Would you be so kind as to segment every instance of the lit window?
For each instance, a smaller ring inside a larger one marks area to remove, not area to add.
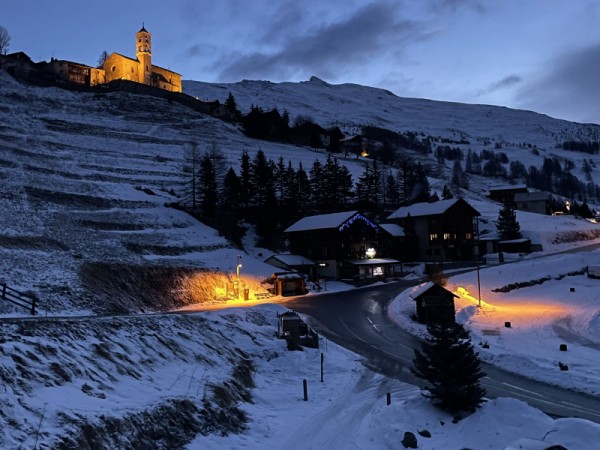
[[[437,240],[438,238],[438,234],[436,233],[431,233],[429,236],[429,240],[432,241]]]
[[[466,233],[465,234],[465,239],[467,240],[471,240],[472,238],[472,233],[468,232]]]
[[[450,240],[450,233],[444,233],[444,240]]]

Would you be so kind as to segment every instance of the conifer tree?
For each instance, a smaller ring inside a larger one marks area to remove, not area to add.
[[[516,211],[512,202],[505,202],[499,212],[498,218],[496,222],[496,227],[501,240],[509,240],[521,238],[520,225],[516,218]]]
[[[199,177],[200,187],[199,191],[202,198],[201,205],[204,213],[211,216],[216,207],[217,199],[217,184],[214,166],[209,154],[205,154],[200,163]]]
[[[254,197],[253,199],[255,204],[260,207],[263,207],[272,202],[275,197],[275,186],[274,165],[272,160],[267,160],[265,153],[261,150],[258,150],[250,164],[251,184],[253,188]]]
[[[226,207],[234,209],[239,207],[241,195],[241,187],[240,180],[235,171],[231,166],[223,179],[223,184],[221,194],[221,204]]]
[[[398,208],[400,205],[400,198],[398,186],[395,176],[390,171],[386,177],[385,182],[385,206],[387,207]]]
[[[420,351],[416,349],[411,370],[414,375],[427,382],[425,389],[429,393],[423,395],[434,400],[436,406],[451,413],[474,412],[484,402],[485,390],[480,385],[479,380],[485,376],[480,367],[480,362],[471,342],[467,331],[460,324],[449,323],[447,324],[437,324],[428,326],[430,337],[423,343]]]
[[[304,211],[309,207],[310,203],[310,189],[311,187],[308,175],[300,162],[297,171],[295,177],[296,190],[298,195],[298,208],[299,212]]]
[[[243,206],[248,206],[252,198],[253,194],[253,187],[251,178],[250,167],[250,157],[247,151],[243,150],[240,159],[240,177],[241,195],[240,200]]]
[[[232,93],[230,91],[225,102],[225,105],[227,109],[232,116],[232,117],[236,117],[239,113],[237,106],[237,103]]]
[[[452,199],[453,197],[453,195],[448,186],[448,185],[445,184],[442,191],[442,198],[443,200]]]

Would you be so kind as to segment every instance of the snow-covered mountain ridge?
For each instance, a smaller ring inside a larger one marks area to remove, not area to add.
[[[488,139],[492,142],[504,142],[516,144],[527,142],[549,150],[564,139],[595,141],[600,140],[600,124],[581,124],[553,118],[536,112],[489,105],[467,104],[424,99],[399,97],[387,90],[354,84],[332,85],[313,76],[309,81],[275,83],[267,81],[254,81],[246,80],[236,83],[208,83],[193,81],[184,81],[184,92],[202,99],[217,99],[224,102],[229,92],[233,94],[242,112],[248,111],[251,105],[259,106],[266,110],[277,108],[281,111],[286,108],[292,117],[299,114],[307,115],[323,126],[339,126],[346,131],[359,131],[362,126],[371,125],[398,131],[423,132],[433,136],[452,138],[466,138],[476,142]]]

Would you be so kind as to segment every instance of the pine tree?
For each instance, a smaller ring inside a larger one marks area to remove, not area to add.
[[[239,113],[237,106],[236,100],[231,92],[229,92],[228,96],[225,102],[225,106],[233,118],[240,114]]]
[[[415,350],[412,373],[427,382],[425,389],[429,393],[423,395],[434,400],[436,406],[451,413],[474,412],[484,401],[485,390],[480,385],[478,381],[486,375],[481,371],[479,358],[473,347],[467,331],[458,323],[429,325],[428,329],[430,336],[428,340],[423,343],[421,351]]]
[[[203,211],[206,215],[212,215],[215,210],[217,202],[217,184],[214,166],[212,160],[208,154],[205,154],[200,163],[199,176],[199,185],[201,197],[202,197],[201,204]]]
[[[324,186],[323,167],[321,163],[318,159],[315,159],[311,168],[309,171],[310,192],[310,201],[313,207],[318,211],[322,211],[325,195],[324,190]]]
[[[223,179],[223,185],[221,193],[221,204],[226,207],[234,209],[239,207],[241,195],[241,187],[240,180],[235,171],[231,166]]]
[[[442,191],[442,199],[446,200],[448,199],[452,199],[453,197],[453,195],[447,184],[445,184]]]
[[[243,206],[248,206],[251,201],[253,194],[253,187],[251,178],[250,167],[250,157],[247,151],[245,150],[241,153],[240,162],[240,177],[241,195],[240,200]]]
[[[496,222],[496,227],[501,240],[509,240],[521,238],[520,225],[516,218],[516,211],[512,202],[505,202],[499,212],[498,218]]]

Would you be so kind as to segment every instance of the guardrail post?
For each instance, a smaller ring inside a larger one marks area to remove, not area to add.
[[[6,298],[6,291],[7,287],[6,283],[3,283],[2,288],[2,299],[5,300]]]
[[[36,301],[35,297],[32,297],[31,310],[31,314],[34,315],[36,314],[35,309],[36,305]]]

